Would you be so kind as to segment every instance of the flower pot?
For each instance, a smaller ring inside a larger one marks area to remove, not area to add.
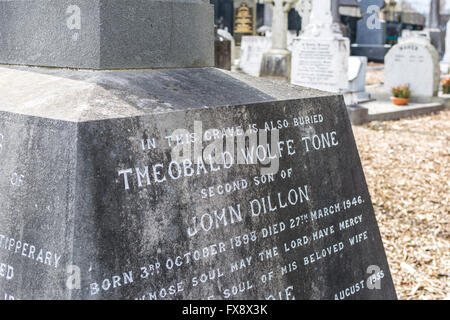
[[[391,97],[391,99],[392,103],[398,106],[400,106],[407,105],[409,101],[409,98],[403,98],[395,97]]]

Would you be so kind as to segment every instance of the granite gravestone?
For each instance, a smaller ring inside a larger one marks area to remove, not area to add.
[[[359,4],[364,17],[357,22],[356,43],[352,44],[351,49],[352,55],[369,57],[367,59],[378,61],[383,61],[386,54],[390,48],[390,45],[386,45],[386,22],[381,17],[381,9],[384,5],[384,0],[361,0]]]
[[[294,86],[212,68],[190,68],[153,70],[89,71],[0,65],[0,298],[8,299],[396,299],[395,291],[342,96]],[[202,27],[212,30],[212,22]]]
[[[427,97],[436,96],[438,92],[440,76],[439,55],[433,45],[424,38],[409,37],[403,40],[392,48],[385,57],[385,89],[389,92],[391,92],[392,87],[409,85],[411,90],[412,96],[422,96]]]

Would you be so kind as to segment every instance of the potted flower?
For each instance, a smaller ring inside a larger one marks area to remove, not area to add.
[[[450,94],[450,78],[444,78],[441,82],[443,94]]]
[[[392,88],[392,92],[393,96],[392,95],[391,100],[395,105],[400,106],[406,105],[408,104],[411,93],[409,86],[398,86]]]

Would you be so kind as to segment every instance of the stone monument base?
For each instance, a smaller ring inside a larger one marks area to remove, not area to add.
[[[350,120],[353,125],[360,125],[365,123],[368,122],[368,117],[369,119],[368,113],[368,109],[365,108],[359,105],[349,105],[351,106],[347,106],[347,111],[349,115]]]
[[[268,52],[263,54],[260,71],[260,77],[280,77],[289,79],[291,70],[291,52],[287,50],[271,50]]]

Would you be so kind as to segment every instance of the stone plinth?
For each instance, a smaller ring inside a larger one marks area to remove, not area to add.
[[[289,79],[291,71],[291,52],[287,50],[271,50],[263,54],[261,65],[260,76],[265,77],[280,77]]]
[[[214,48],[213,9],[209,2],[202,0],[169,0],[165,1],[147,0],[75,0],[47,1],[43,0],[11,1],[0,0],[0,63],[7,64],[98,69],[205,67],[214,65]]]

